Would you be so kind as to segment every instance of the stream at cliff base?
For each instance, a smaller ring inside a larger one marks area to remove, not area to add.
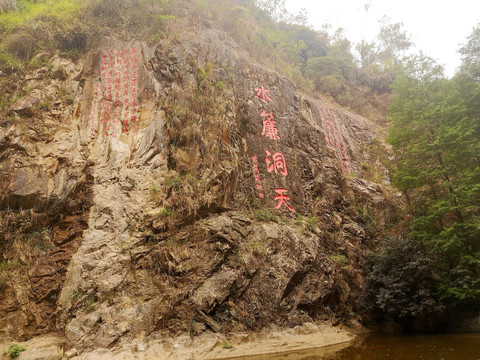
[[[387,359],[398,360],[480,360],[480,333],[455,333],[451,334],[419,335],[389,335],[373,334],[366,336],[361,336],[349,346],[337,351],[333,348],[324,348],[285,353],[259,357],[242,357],[239,359],[250,360],[270,359],[283,360],[383,360]]]

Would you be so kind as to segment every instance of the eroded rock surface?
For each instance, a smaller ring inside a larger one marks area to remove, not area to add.
[[[21,128],[18,121],[0,129],[0,202],[4,210],[42,212],[51,223],[53,248],[36,259],[22,290],[7,283],[0,312],[5,320],[2,334],[15,337],[30,336],[54,330],[65,333],[71,358],[86,350],[116,347],[135,339],[167,334],[259,330],[271,324],[288,327],[321,320],[337,322],[357,319],[358,298],[364,284],[361,269],[363,257],[375,235],[375,226],[382,226],[396,218],[394,202],[384,195],[383,186],[352,176],[360,173],[365,156],[360,149],[377,136],[367,120],[298,91],[294,83],[263,66],[252,63],[247,54],[221,31],[208,28],[174,42],[153,47],[137,41],[125,42],[106,37],[86,57],[75,63],[54,55],[52,69],[26,76],[25,82],[44,87],[43,93],[33,92],[11,107],[16,116],[48,99],[49,103],[32,110],[48,133],[40,133],[37,127]]]

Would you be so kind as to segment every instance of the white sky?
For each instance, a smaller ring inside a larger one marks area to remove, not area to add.
[[[306,8],[310,23],[315,29],[319,29],[325,24],[332,24],[331,34],[339,27],[344,28],[346,37],[352,42],[357,43],[362,39],[373,41],[379,30],[379,20],[385,15],[391,18],[391,23],[402,22],[404,30],[410,35],[415,46],[415,52],[421,50],[427,55],[437,60],[438,63],[444,65],[448,76],[454,75],[455,70],[460,64],[460,56],[457,52],[461,44],[465,43],[467,37],[480,21],[480,0],[321,0],[287,0],[287,9],[291,12],[296,13],[302,8]],[[370,5],[368,12],[364,8],[365,4]]]

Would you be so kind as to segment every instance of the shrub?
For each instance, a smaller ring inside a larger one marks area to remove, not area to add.
[[[306,219],[305,223],[305,227],[309,230],[312,231],[314,229],[318,222],[318,218],[316,216],[312,216],[312,217]]]
[[[18,58],[24,60],[30,59],[33,55],[38,49],[38,40],[27,31],[22,31],[10,36],[7,40],[5,47],[8,52]]]
[[[173,211],[164,207],[160,208],[160,209],[158,213],[158,216],[164,218],[171,216],[173,213]]]
[[[224,339],[222,342],[222,348],[227,349],[233,348],[232,347],[232,346],[230,342],[228,340]]]
[[[10,358],[14,358],[19,356],[20,354],[20,352],[22,352],[26,350],[26,347],[16,344],[11,344],[8,349],[4,351],[4,354],[10,356]]]
[[[54,2],[40,1],[20,1],[18,11],[13,11],[6,13],[0,13],[0,30],[1,38],[0,45],[4,52],[23,63],[29,60],[41,49],[59,49],[63,52],[77,55],[85,50],[88,36],[92,33],[92,27],[82,19],[80,10],[85,7],[86,3],[72,0],[58,0]],[[0,62],[5,64],[8,69],[19,70],[19,66],[10,58],[0,52]]]
[[[263,208],[255,211],[254,216],[255,219],[259,221],[272,221],[278,223],[278,218],[274,211],[275,210],[269,209],[270,208],[264,209]]]
[[[348,259],[343,255],[329,255],[329,258],[337,264],[341,266],[343,266],[347,264],[348,263]]]
[[[84,311],[86,312],[90,312],[94,310],[98,303],[96,299],[94,298],[89,298],[85,300],[84,305]]]
[[[393,237],[385,241],[382,248],[376,253],[369,254],[366,266],[366,280],[367,294],[364,300],[367,309],[377,311],[397,318],[407,318],[442,310],[443,306],[439,303],[435,291],[436,278],[433,269],[433,262],[423,245],[409,238]]]
[[[11,54],[5,51],[0,50],[0,66],[4,68],[6,71],[8,73],[12,71],[21,71],[23,70],[23,66],[22,62],[17,59]]]
[[[320,90],[334,97],[338,97],[344,90],[344,79],[340,76],[332,75],[328,75],[318,79],[315,84],[318,90]]]
[[[174,189],[178,189],[180,186],[181,179],[180,174],[176,174],[175,176],[171,176],[167,178],[166,182],[167,186]]]
[[[142,36],[144,38],[149,38],[151,42],[162,37],[159,35],[164,33],[169,22],[176,17],[172,13],[173,6],[170,4],[170,0],[95,0],[91,8],[91,13],[102,26],[119,28],[127,34],[134,34]]]

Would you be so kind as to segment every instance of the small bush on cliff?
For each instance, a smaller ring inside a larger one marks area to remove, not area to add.
[[[226,339],[225,338],[222,342],[222,348],[227,349],[228,349],[232,348],[232,346],[230,342]]]
[[[274,210],[269,208],[265,209],[262,208],[255,211],[254,216],[256,220],[265,222],[268,221],[272,221],[278,223],[278,218]]]
[[[19,356],[20,354],[20,352],[22,352],[26,350],[26,347],[16,344],[11,344],[8,349],[4,351],[4,354],[10,356],[10,358],[15,358]]]
[[[313,231],[315,227],[317,227],[318,222],[318,218],[316,216],[312,216],[312,217],[307,218],[305,222],[305,226],[308,230]]]

